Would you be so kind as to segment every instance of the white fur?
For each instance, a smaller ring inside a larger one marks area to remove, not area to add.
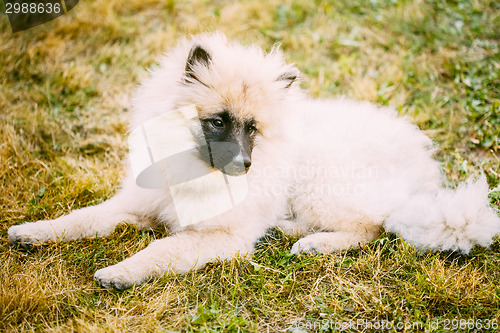
[[[288,88],[288,83],[278,79],[283,73],[293,71],[293,67],[284,63],[281,53],[277,49],[266,55],[256,46],[245,47],[227,41],[223,35],[215,33],[182,40],[177,47],[160,60],[160,67],[139,89],[133,100],[134,117],[131,121],[131,129],[169,110],[194,103],[201,113],[215,112],[220,104],[231,108],[237,117],[255,116],[259,132],[248,177],[249,194],[243,202],[231,210],[202,222],[185,227],[180,227],[168,190],[148,190],[137,187],[130,171],[119,194],[103,204],[78,210],[56,220],[22,224],[9,228],[9,237],[12,243],[35,243],[109,235],[117,224],[125,222],[148,228],[155,221],[168,225],[173,235],[154,242],[144,250],[116,265],[96,271],[95,278],[104,287],[126,288],[165,273],[182,273],[213,260],[251,252],[255,243],[270,227],[279,226],[291,233],[305,235],[292,248],[293,253],[308,251],[327,252],[355,247],[375,239],[383,228],[398,234],[421,248],[437,250],[456,250],[468,252],[475,243],[486,247],[500,230],[500,220],[488,203],[486,182],[483,177],[476,183],[469,182],[455,191],[442,189],[439,163],[432,159],[432,142],[415,126],[398,116],[394,110],[346,99],[330,100],[308,100],[295,82]],[[192,80],[189,84],[182,83],[187,56],[193,44],[199,44],[209,51],[213,61],[209,67],[198,65],[193,69],[204,85]],[[194,188],[187,190],[184,204],[196,212],[192,202],[199,196],[207,195],[207,189]]]
[[[487,195],[488,187],[485,176],[483,174],[475,184],[470,178],[465,184],[461,184],[457,190],[443,189],[433,193],[420,193],[394,211],[384,224],[386,230],[397,234],[415,244],[418,248],[437,250],[457,250],[467,253],[475,245],[488,246],[491,242],[492,236],[500,232],[500,224],[497,215],[489,206]]]

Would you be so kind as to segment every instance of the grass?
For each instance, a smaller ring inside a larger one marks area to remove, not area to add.
[[[500,184],[500,29],[500,7],[496,1],[393,0],[311,1],[301,0],[271,1],[266,4],[255,1],[139,1],[81,1],[69,14],[31,30],[11,34],[6,15],[0,15],[0,198],[0,331],[99,331],[135,332],[198,331],[265,332],[284,331],[294,326],[311,331],[333,331],[332,325],[366,320],[365,324],[387,321],[394,324],[423,323],[400,331],[445,331],[447,320],[500,320],[500,244],[498,239],[490,249],[475,248],[468,257],[449,253],[423,254],[390,234],[362,248],[323,256],[291,256],[288,251],[295,240],[276,231],[261,241],[254,256],[209,264],[202,270],[179,276],[167,276],[123,292],[104,290],[93,283],[93,272],[132,255],[166,233],[161,230],[146,232],[123,226],[110,237],[36,247],[29,251],[8,247],[7,227],[23,222],[54,218],[80,207],[96,204],[111,196],[119,183],[126,151],[125,137],[129,97],[138,81],[147,75],[145,68],[155,66],[155,58],[182,34],[217,29],[238,40],[256,43],[268,50],[276,41],[304,73],[304,86],[313,96],[326,97],[345,95],[395,107],[424,130],[440,146],[437,156],[451,185],[483,170],[492,188]],[[490,195],[492,204],[500,208],[500,187]],[[450,324],[451,331],[467,330]]]

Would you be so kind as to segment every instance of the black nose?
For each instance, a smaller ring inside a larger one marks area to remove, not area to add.
[[[240,164],[242,161],[244,168],[245,166],[245,172],[247,172],[251,165],[251,160],[250,156],[247,151],[243,150],[241,150],[239,156],[237,157],[240,161]]]
[[[244,164],[245,169],[247,172],[250,167],[251,165],[251,160],[248,158],[244,158],[243,162]]]

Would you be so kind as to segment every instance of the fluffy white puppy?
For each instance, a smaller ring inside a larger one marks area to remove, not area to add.
[[[424,249],[468,251],[475,245],[489,246],[494,235],[500,232],[500,219],[488,203],[488,188],[484,175],[477,182],[469,181],[455,190],[443,189],[439,163],[432,159],[432,142],[416,126],[397,116],[394,110],[351,100],[310,100],[299,87],[298,70],[286,64],[277,48],[266,54],[258,47],[228,42],[221,33],[199,35],[183,40],[160,61],[160,66],[138,89],[132,101],[134,114],[131,123],[132,130],[168,111],[191,105],[196,106],[201,128],[192,128],[193,135],[203,135],[207,143],[228,142],[239,148],[227,157],[219,157],[216,152],[193,154],[208,171],[223,170],[215,161],[243,166],[226,173],[233,177],[245,174],[249,192],[242,202],[221,214],[187,226],[181,226],[178,219],[179,210],[196,212],[207,207],[196,205],[197,200],[211,195],[209,186],[197,185],[185,187],[174,205],[169,189],[145,189],[138,186],[130,170],[119,194],[99,205],[78,210],[54,220],[23,224],[9,228],[10,243],[31,244],[109,235],[119,223],[130,223],[146,229],[159,222],[169,227],[171,236],[155,241],[142,251],[118,264],[96,271],[95,278],[102,286],[123,289],[166,273],[183,273],[217,259],[252,252],[255,242],[271,227],[280,226],[286,231],[304,236],[290,249],[294,253],[315,251],[323,253],[357,247],[375,239],[383,229],[393,232]],[[185,172],[193,172],[187,165]]]

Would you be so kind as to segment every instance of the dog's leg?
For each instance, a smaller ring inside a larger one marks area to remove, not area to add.
[[[146,248],[133,256],[115,265],[99,270],[95,273],[95,280],[105,288],[114,288],[122,290],[134,285],[141,284],[154,277],[159,277],[166,273],[172,274],[183,273],[199,268],[212,260],[229,258],[234,255],[251,253],[256,240],[265,233],[265,229],[253,230],[220,228],[216,229],[191,230],[181,232],[170,237],[155,241]]]
[[[277,222],[276,227],[280,228],[285,234],[296,237],[297,236],[301,236],[309,234],[313,232],[313,228],[309,228],[305,225],[299,222],[299,221],[287,219],[284,219]]]
[[[121,223],[127,223],[134,224],[141,228],[152,227],[152,220],[146,217],[153,215],[154,205],[160,206],[160,202],[164,201],[160,192],[155,191],[153,192],[139,188],[134,184],[128,184],[114,197],[98,205],[75,210],[69,214],[53,220],[44,220],[32,223],[26,223],[9,228],[8,232],[10,244],[18,244],[22,246],[28,246],[34,244],[40,244],[47,241],[68,241],[73,239],[77,239],[100,236],[106,236],[112,233],[117,225]]]
[[[312,253],[327,253],[344,250],[352,248],[356,248],[364,245],[377,238],[380,233],[380,227],[375,227],[375,226],[362,233],[358,232],[341,231],[333,232],[320,232],[309,235],[297,241],[293,246],[291,250],[291,253],[295,254],[307,252]]]

